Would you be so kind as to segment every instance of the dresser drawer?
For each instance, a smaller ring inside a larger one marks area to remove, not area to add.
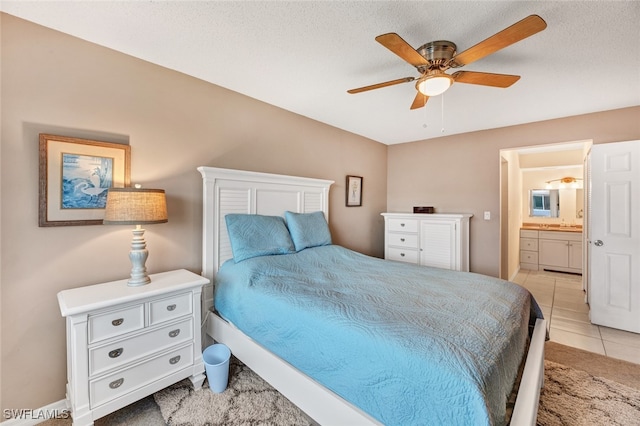
[[[138,365],[127,368],[99,379],[90,381],[90,392],[89,396],[91,408],[99,406],[170,374],[193,364],[193,344],[185,347],[177,349]]]
[[[387,250],[387,255],[386,260],[392,260],[418,264],[418,251],[410,249],[404,249],[388,247]]]
[[[193,339],[193,328],[192,319],[189,318],[176,324],[172,324],[149,332],[106,345],[89,350],[89,375],[94,376],[148,355],[161,351],[170,347]]]
[[[520,261],[521,263],[525,263],[538,264],[538,251],[534,252],[521,250],[520,255]]]
[[[88,319],[88,339],[89,343],[93,343],[144,328],[144,305],[140,304],[116,310],[94,315],[90,315]]]
[[[192,293],[183,293],[171,297],[151,302],[149,305],[149,324],[153,325],[176,318],[192,313]]]
[[[520,246],[521,250],[534,251],[538,252],[538,239],[522,238],[520,240]]]
[[[394,232],[416,232],[417,234],[418,228],[418,221],[409,219],[388,219],[387,226],[387,230]]]
[[[387,243],[389,246],[393,246],[411,248],[418,249],[418,235],[416,234],[389,233],[388,232],[387,236],[388,240]]]

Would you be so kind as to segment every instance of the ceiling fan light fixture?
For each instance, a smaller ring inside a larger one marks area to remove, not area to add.
[[[422,78],[416,83],[416,87],[419,92],[425,95],[430,97],[439,95],[445,92],[453,83],[453,78],[449,75],[445,73],[437,73],[439,74],[428,75]]]

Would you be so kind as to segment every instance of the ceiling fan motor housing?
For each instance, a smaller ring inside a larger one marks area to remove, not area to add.
[[[416,49],[419,54],[429,61],[431,67],[436,66],[444,66],[452,59],[456,52],[457,48],[456,44],[450,41],[442,40],[438,40],[427,43]],[[424,70],[420,71],[424,73]]]

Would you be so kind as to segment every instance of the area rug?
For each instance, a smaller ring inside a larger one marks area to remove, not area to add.
[[[584,425],[640,425],[640,391],[622,384],[603,378],[550,361],[545,360],[545,383],[541,395],[537,421],[539,426]]]
[[[233,357],[230,368],[230,379],[228,388],[223,393],[215,394],[208,389],[206,381],[202,389],[194,391],[189,380],[184,380],[153,395],[167,425],[213,426],[218,425],[230,426],[241,425],[305,426],[314,424],[307,416],[251,370]],[[542,392],[538,414],[538,426],[640,425],[640,391],[631,387],[550,361],[545,360],[545,386]]]
[[[230,363],[229,382],[227,389],[221,393],[215,393],[209,390],[206,380],[202,389],[194,391],[191,382],[187,379],[154,394],[154,398],[167,425],[172,426],[184,425],[195,426],[234,426],[238,425],[267,426],[282,426],[287,425],[306,426],[314,424],[305,414],[255,373],[233,356]]]

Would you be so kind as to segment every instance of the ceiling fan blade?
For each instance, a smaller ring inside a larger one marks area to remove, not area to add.
[[[349,90],[347,92],[351,94],[361,93],[362,92],[376,89],[380,88],[394,85],[413,81],[416,77],[405,77],[407,78],[398,79],[381,83],[376,84]]]
[[[479,43],[464,51],[454,57],[452,66],[457,67],[469,64],[508,46],[522,40],[543,30],[548,26],[542,18],[537,15],[531,15],[501,31]]]
[[[428,61],[410,45],[396,33],[388,33],[376,37],[376,41],[377,41],[401,58],[415,67],[428,65]]]
[[[429,97],[423,94],[419,91],[417,91],[416,97],[415,97],[410,109],[412,109],[411,110],[420,108],[425,106],[429,98]]]
[[[468,71],[458,71],[452,74],[453,79],[458,83],[463,83],[481,85],[503,88],[509,87],[520,79],[520,76],[515,75],[499,74]]]

